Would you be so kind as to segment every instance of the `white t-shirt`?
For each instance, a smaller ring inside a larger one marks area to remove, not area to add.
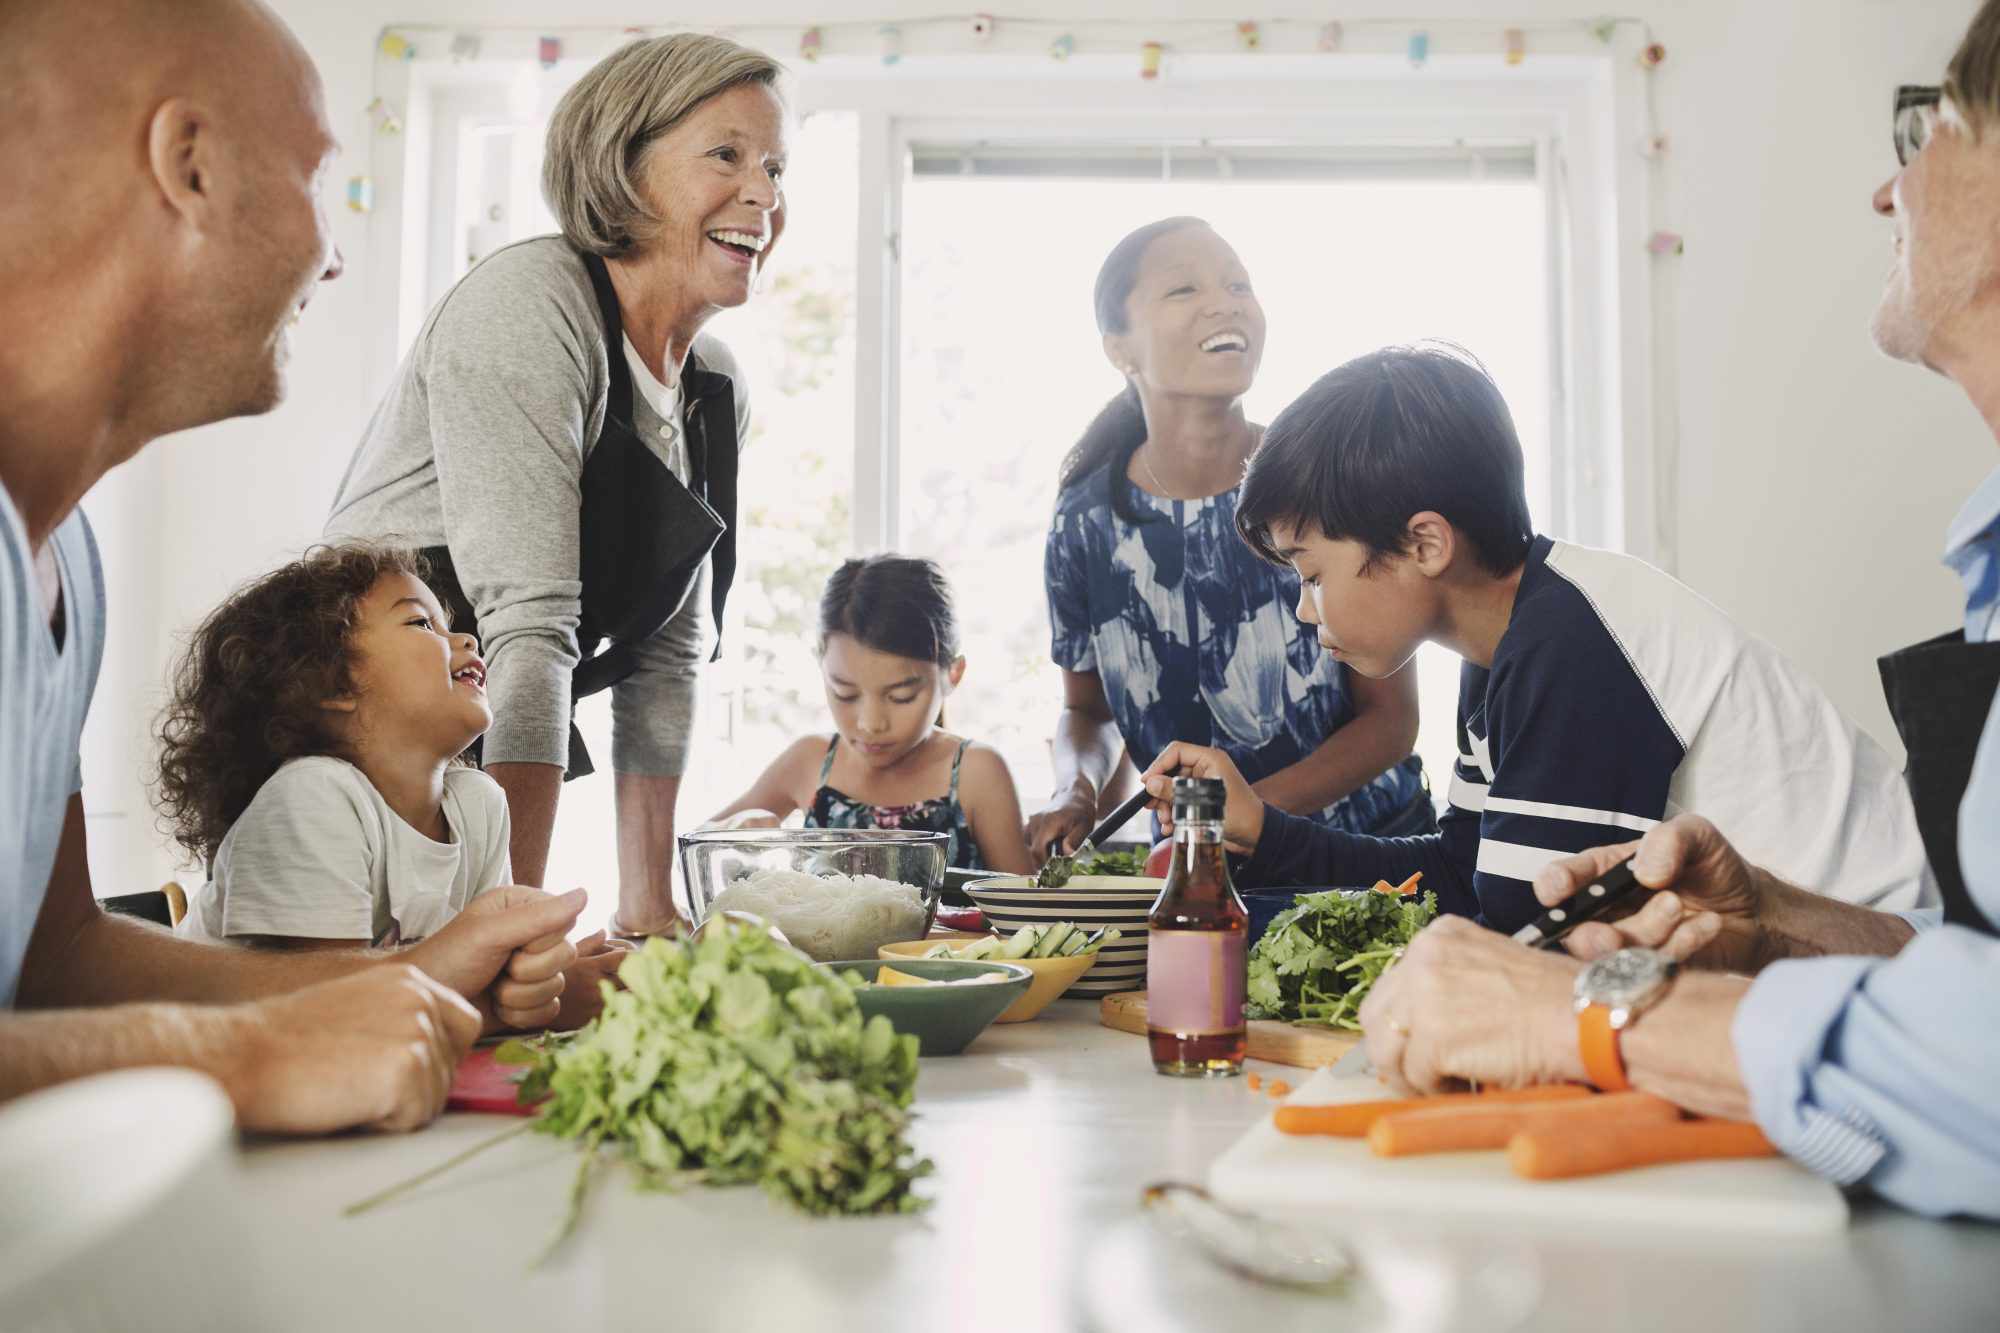
[[[340,759],[322,756],[290,760],[267,781],[226,835],[217,853],[211,879],[196,892],[176,933],[215,942],[254,935],[366,941],[379,946],[412,942],[433,933],[480,893],[511,881],[509,814],[503,790],[476,768],[451,768],[445,775],[443,810],[451,841],[434,841],[397,816],[362,771]]]

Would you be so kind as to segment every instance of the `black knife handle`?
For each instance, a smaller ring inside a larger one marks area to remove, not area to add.
[[[1600,918],[1641,888],[1631,868],[1631,857],[1626,857],[1565,901],[1547,910],[1528,926],[1517,932],[1515,939],[1539,948],[1554,948],[1566,934],[1578,925]]]

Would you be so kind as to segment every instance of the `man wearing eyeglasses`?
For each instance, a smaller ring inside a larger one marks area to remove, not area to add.
[[[1546,867],[1534,885],[1542,904],[1559,905],[1630,855],[1637,880],[1656,892],[1630,917],[1578,926],[1565,942],[1575,959],[1534,951],[1456,918],[1433,924],[1374,989],[1361,1014],[1371,1058],[1393,1085],[1430,1092],[1461,1078],[1504,1084],[1577,1081],[1652,1091],[1700,1114],[1754,1120],[1781,1151],[1836,1182],[1864,1185],[1919,1213],[2000,1218],[2000,696],[2000,469],[1971,496],[1948,531],[1945,561],[1965,582],[1964,627],[1881,661],[1890,707],[1908,748],[1911,791],[1944,908],[1893,916],[1809,894],[1746,862],[1708,821],[1687,815],[1656,827],[1639,843],[1599,849]],[[2000,0],[1985,0],[1940,86],[1899,89],[1893,117],[1899,172],[1874,194],[1875,211],[1894,222],[1895,262],[1872,327],[1883,352],[1945,373],[1965,391],[2000,443]]]

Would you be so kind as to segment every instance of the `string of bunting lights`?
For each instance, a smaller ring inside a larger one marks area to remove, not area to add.
[[[1642,19],[1614,16],[1502,26],[1476,20],[1344,19],[1186,19],[1147,25],[1123,21],[1068,21],[977,13],[882,20],[858,19],[802,25],[667,25],[619,28],[578,26],[549,31],[490,24],[468,31],[443,26],[401,25],[382,31],[376,48],[379,61],[533,59],[546,72],[566,60],[595,60],[620,41],[684,31],[713,32],[813,65],[825,59],[876,60],[885,68],[905,67],[906,57],[1040,53],[1053,62],[1126,54],[1141,82],[1158,82],[1171,73],[1171,56],[1220,54],[1254,55],[1403,56],[1413,69],[1423,70],[1438,56],[1496,58],[1504,68],[1522,68],[1537,46],[1572,51],[1581,40],[1610,45],[1625,24],[1645,33]],[[401,112],[391,100],[377,95],[363,111],[374,135],[401,133]],[[348,181],[347,204],[364,214],[373,207],[373,181],[361,175]],[[1646,242],[1651,255],[1679,255],[1685,247],[1679,234],[1658,230]],[[1640,69],[1657,71],[1668,58],[1665,46],[1649,41],[1635,56]],[[1636,150],[1650,160],[1666,155],[1666,135],[1652,134]],[[578,50],[566,49],[566,37],[574,36]]]

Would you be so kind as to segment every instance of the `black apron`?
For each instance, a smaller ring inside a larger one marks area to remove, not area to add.
[[[719,642],[724,606],[736,567],[735,528],[739,445],[733,384],[728,376],[708,371],[691,355],[680,381],[691,476],[685,485],[637,434],[618,303],[603,259],[585,254],[603,325],[609,374],[607,404],[601,432],[588,453],[581,482],[580,546],[581,612],[577,636],[580,658],[572,676],[572,702],[616,685],[637,670],[636,646],[651,637],[682,607],[705,561],[712,557],[712,615]],[[454,629],[478,633],[476,614],[464,592],[446,546],[423,551],[430,568],[429,583],[453,617]],[[590,774],[595,768],[572,719],[565,781]]]
[[[1946,921],[1992,934],[1997,932],[1968,893],[1959,856],[1959,814],[1983,731],[2000,688],[2000,642],[1968,644],[1959,630],[1882,657],[1878,662],[1888,706],[1908,753],[1906,774],[1929,863],[1939,883]]]

